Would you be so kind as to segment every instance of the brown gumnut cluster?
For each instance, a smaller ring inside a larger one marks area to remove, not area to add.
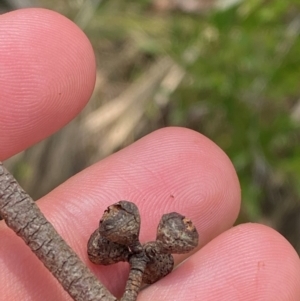
[[[180,254],[189,252],[198,245],[198,234],[196,228],[189,219],[175,212],[163,215],[158,225],[156,239],[155,241],[148,242],[142,245],[139,240],[140,224],[140,215],[137,207],[134,203],[127,201],[121,201],[108,207],[105,211],[99,223],[99,227],[91,236],[88,243],[88,255],[90,260],[96,264],[108,265],[122,261],[127,261],[130,265],[130,271],[124,294],[120,301],[132,301],[136,299],[142,283],[151,284],[157,281],[171,272],[173,268],[174,262],[172,254]]]

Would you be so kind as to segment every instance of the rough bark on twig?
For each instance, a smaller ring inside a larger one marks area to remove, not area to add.
[[[7,224],[15,233],[21,237],[30,248],[56,278],[75,301],[114,301],[116,300],[89,270],[70,247],[66,243],[53,227],[47,220],[30,196],[22,189],[12,175],[6,170],[0,161],[0,214]]]

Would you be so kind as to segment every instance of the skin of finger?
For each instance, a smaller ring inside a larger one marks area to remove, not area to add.
[[[213,301],[264,301],[268,300],[277,301],[295,301],[300,300],[300,264],[298,255],[289,243],[276,231],[268,227],[257,224],[244,224],[233,228],[221,234],[192,256],[169,275],[160,281],[144,290],[140,293],[139,301],[153,300],[168,301],[196,301],[200,300]]]
[[[0,106],[1,110],[0,127],[0,160],[4,160],[10,156],[34,144],[53,133],[73,119],[82,109],[90,98],[95,82],[95,58],[90,42],[82,31],[72,22],[58,13],[49,10],[33,8],[14,11],[0,15]]]
[[[81,172],[57,188],[38,202],[42,210],[51,222],[71,246],[112,292],[118,296],[122,293],[128,274],[128,266],[124,263],[104,267],[94,265],[88,261],[86,253],[86,246],[89,236],[98,226],[99,220],[107,206],[124,199],[132,201],[139,207],[142,220],[140,238],[142,242],[155,239],[156,229],[162,214],[175,211],[187,216],[192,219],[198,230],[200,237],[199,248],[218,235],[232,226],[238,214],[240,205],[240,190],[238,180],[234,169],[230,161],[223,151],[207,138],[196,132],[182,128],[165,128],[152,133],[126,148]],[[16,237],[2,224],[0,230],[0,237],[5,243],[0,245],[0,257],[1,283],[7,283],[3,295],[9,298],[12,288],[14,296],[11,300],[17,300],[22,294],[22,300],[69,300],[62,294],[62,290],[23,243],[20,239]],[[182,258],[177,257],[177,262]],[[12,279],[19,284],[14,283]]]

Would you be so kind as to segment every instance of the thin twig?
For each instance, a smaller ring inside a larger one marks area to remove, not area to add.
[[[130,270],[129,277],[126,284],[125,291],[120,301],[129,301],[136,300],[138,294],[141,286],[142,284],[143,276],[147,263],[147,261],[143,258],[144,256],[143,255],[141,259],[137,256],[132,256],[132,257],[129,262],[131,267]]]
[[[75,301],[116,301],[116,299],[91,272],[62,238],[48,221],[32,199],[20,186],[15,179],[4,167],[2,162],[0,162],[0,214],[7,224],[15,233],[21,237],[30,248],[43,263]]]

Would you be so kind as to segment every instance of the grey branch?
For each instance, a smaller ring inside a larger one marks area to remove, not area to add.
[[[75,301],[116,301],[116,299],[98,280],[84,264],[75,253],[67,244],[48,221],[32,199],[20,186],[11,174],[6,170],[0,161],[0,214],[7,224],[16,234],[20,236],[46,267],[56,278]]]

